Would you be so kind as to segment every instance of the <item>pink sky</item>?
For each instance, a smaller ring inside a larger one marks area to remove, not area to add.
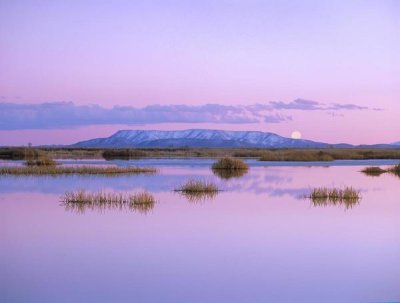
[[[0,145],[71,143],[84,139],[108,136],[120,128],[145,129],[168,129],[205,128],[272,131],[287,137],[294,130],[299,130],[305,138],[324,142],[375,143],[386,143],[400,140],[398,117],[400,110],[400,6],[397,1],[265,1],[152,1],[78,1],[74,2],[54,1],[18,1],[0,2],[0,102],[23,104],[69,101],[77,105],[96,104],[105,108],[120,105],[141,108],[155,104],[168,105],[181,104],[197,106],[208,104],[243,106],[274,101],[289,103],[298,98],[324,103],[352,104],[370,109],[364,110],[338,110],[333,113],[317,110],[273,110],[274,114],[290,116],[288,120],[278,123],[256,123],[248,124],[203,122],[199,123],[152,123],[130,125],[106,124],[76,126],[60,124],[34,129],[23,126],[4,127],[0,129]]]

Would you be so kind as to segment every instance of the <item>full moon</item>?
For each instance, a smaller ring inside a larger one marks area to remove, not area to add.
[[[301,139],[302,136],[300,132],[298,131],[293,131],[291,135],[291,138],[294,139]]]

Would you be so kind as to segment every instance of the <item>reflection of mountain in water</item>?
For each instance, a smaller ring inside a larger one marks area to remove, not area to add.
[[[289,171],[274,167],[253,167],[246,173],[240,176],[235,172],[217,176],[212,174],[209,166],[197,167],[180,166],[172,167],[164,166],[157,175],[142,175],[128,176],[124,175],[111,177],[99,176],[81,176],[77,175],[65,176],[25,176],[21,177],[11,176],[0,176],[0,193],[37,192],[60,195],[67,191],[72,191],[83,188],[89,191],[97,191],[103,189],[109,189],[117,191],[130,191],[140,189],[145,189],[154,193],[171,191],[191,178],[204,178],[205,176],[223,190],[227,192],[240,192],[260,194],[266,194],[272,197],[280,197],[286,195],[296,198],[300,197],[308,188],[293,186],[293,177]],[[190,196],[190,200],[200,200]]]
[[[165,167],[156,175],[144,175],[126,176],[126,175],[107,177],[103,176],[82,176],[78,175],[64,176],[0,176],[0,193],[37,192],[62,195],[66,191],[72,191],[83,188],[89,191],[95,191],[103,189],[110,189],[118,191],[129,191],[139,189],[144,189],[154,192],[167,192],[186,182],[189,178],[202,178],[205,176],[213,182],[226,191],[264,193],[269,193],[278,188],[274,185],[284,185],[292,182],[292,178],[281,172],[261,167],[253,168],[246,174],[239,177],[234,177],[226,179],[222,179],[216,176],[210,175],[210,167],[204,167],[199,168],[191,167],[179,167],[175,168]]]

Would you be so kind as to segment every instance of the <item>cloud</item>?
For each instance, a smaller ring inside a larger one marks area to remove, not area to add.
[[[361,106],[354,104],[350,104],[328,103],[328,104],[310,100],[302,99],[295,99],[294,101],[286,103],[281,101],[273,101],[269,103],[271,109],[280,110],[302,110],[311,111],[315,110],[328,111],[332,111],[346,110],[350,111],[359,110],[372,110],[377,111],[384,110],[381,108],[370,108],[365,106]]]
[[[268,115],[264,116],[264,120],[263,121],[267,123],[279,123],[287,121],[292,121],[292,117],[290,116],[286,116],[278,114],[274,114],[276,115]]]
[[[6,102],[0,102],[0,130],[30,129],[44,129],[67,128],[91,125],[111,125],[124,124],[129,125],[140,124],[175,123],[213,123],[236,124],[263,123],[273,124],[287,122],[292,120],[292,116],[284,113],[297,110],[312,111],[327,111],[331,113],[335,111],[376,110],[383,110],[375,108],[371,109],[367,107],[353,104],[342,104],[336,103],[326,104],[314,101],[302,99],[298,99],[287,103],[278,101],[248,105],[222,105],[216,104],[194,105],[151,105],[141,108],[129,106],[115,106],[109,109],[98,105],[76,105],[71,102],[52,102],[37,104],[26,104]]]
[[[129,124],[162,123],[228,123],[232,124],[251,123],[260,123],[260,117],[251,110],[247,110],[245,106],[230,106],[213,104],[209,104],[197,106],[181,105],[152,105],[141,108],[137,108],[129,106],[115,106],[110,109],[105,108],[98,105],[76,105],[71,102],[51,102],[53,103],[30,104],[0,103],[0,129],[4,130],[21,129],[44,129],[74,127],[78,126],[108,124]]]
[[[284,109],[305,110],[319,110],[323,109],[322,105],[323,104],[318,102],[309,100],[301,99],[297,99],[291,102],[287,103],[286,103],[279,101],[275,101],[268,103],[275,109]]]

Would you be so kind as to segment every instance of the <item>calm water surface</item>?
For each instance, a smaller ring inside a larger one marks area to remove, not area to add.
[[[400,178],[387,174],[377,177],[368,177],[359,172],[365,164],[355,162],[333,166],[275,166],[253,165],[247,175],[238,178],[222,179],[211,172],[208,160],[149,160],[137,162],[141,165],[156,165],[161,169],[158,175],[105,177],[91,176],[22,177],[0,176],[0,302],[247,302],[387,302],[400,301]],[[122,209],[89,209],[81,211],[67,208],[59,202],[63,192],[82,188],[92,191],[98,190],[132,192],[145,189],[153,193],[157,200],[152,210],[146,213]],[[362,200],[350,207],[342,204],[318,206],[308,200],[299,198],[315,186],[341,186],[350,185],[361,190]],[[215,181],[223,191],[210,200],[192,201],[172,190],[191,178]],[[122,166],[126,161],[115,161]]]

